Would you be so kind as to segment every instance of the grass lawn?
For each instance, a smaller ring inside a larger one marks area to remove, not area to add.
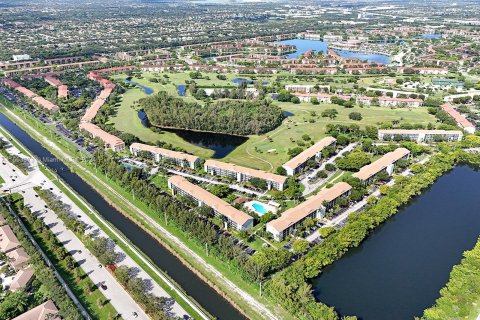
[[[412,109],[400,108],[395,109],[380,107],[357,107],[350,109],[330,104],[313,105],[305,102],[297,105],[289,103],[278,103],[284,110],[294,114],[283,122],[281,126],[266,134],[258,136],[249,136],[248,140],[233,151],[222,160],[240,165],[269,171],[273,171],[289,159],[288,149],[297,146],[296,141],[300,140],[303,135],[308,135],[315,141],[325,137],[325,129],[327,124],[331,123],[342,124],[375,125],[381,122],[390,122],[395,119],[401,122],[420,123],[435,122],[435,118],[427,112],[425,108]],[[146,143],[154,144],[158,140],[164,141],[184,149],[202,158],[210,158],[213,154],[212,150],[196,146],[184,140],[175,134],[170,132],[156,133],[142,125],[136,111],[133,107],[134,101],[146,96],[141,88],[128,89],[124,96],[116,116],[110,118],[117,129],[134,134]],[[132,80],[153,89],[157,92],[163,89],[177,96],[176,85],[181,84],[190,79],[188,73],[168,73],[170,84],[164,85],[148,81],[153,77],[163,79],[162,73],[145,73],[142,78],[133,78]],[[211,80],[196,79],[197,84],[203,86],[212,85],[232,85],[231,79],[242,76],[227,73],[227,80],[220,80],[216,78],[216,74],[205,74],[209,76]],[[336,119],[323,118],[319,115],[325,108],[335,108],[339,113]],[[360,121],[353,121],[348,118],[348,114],[353,111],[360,112],[364,118]],[[378,78],[367,77],[361,81],[371,82]],[[123,79],[126,75],[118,75],[113,78],[118,80]],[[266,77],[261,80],[272,81],[272,77]],[[188,96],[184,98],[191,101],[195,99]],[[311,116],[310,112],[315,112],[317,116]],[[309,122],[312,118],[315,122]]]

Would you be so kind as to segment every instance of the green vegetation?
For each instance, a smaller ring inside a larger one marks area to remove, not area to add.
[[[11,319],[49,299],[53,300],[55,304],[59,309],[60,316],[65,319],[79,320],[84,318],[74,304],[70,299],[62,286],[58,281],[53,272],[45,263],[40,254],[27,237],[16,220],[9,213],[4,201],[0,206],[0,213],[6,220],[8,224],[12,229],[30,258],[29,261],[35,271],[36,280],[32,284],[35,290],[36,294],[27,296],[27,294],[22,290],[14,294],[8,293],[0,298],[0,319]],[[10,204],[13,201],[9,199]],[[69,282],[69,286],[73,289],[71,286]]]
[[[155,95],[140,99],[139,104],[148,116],[149,121],[153,126],[204,131],[240,135],[259,134],[270,131],[279,126],[284,117],[283,111],[279,108],[272,105],[266,100],[252,101],[246,101],[224,100],[202,106],[196,103],[188,103],[179,98],[174,97],[162,91]]]

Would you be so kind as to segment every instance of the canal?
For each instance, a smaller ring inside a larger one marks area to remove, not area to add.
[[[421,316],[424,310],[433,304],[439,296],[439,290],[447,283],[452,267],[460,262],[463,252],[474,247],[479,235],[480,225],[478,182],[480,181],[480,172],[461,165],[442,177],[424,193],[386,222],[373,233],[357,248],[353,249],[313,281],[315,298],[333,307],[342,315],[355,315],[364,320],[397,320],[412,319],[416,316]]]
[[[109,204],[97,192],[74,173],[70,171],[66,165],[47,150],[38,142],[32,138],[2,113],[0,113],[0,124],[14,136],[35,155],[40,159],[43,159],[46,165],[57,172],[59,176],[90,203],[103,217],[111,223],[129,239],[136,246],[150,258],[160,269],[165,271],[172,278],[192,297],[210,313],[218,319],[245,319],[245,317],[227,301],[184,265],[155,239]]]

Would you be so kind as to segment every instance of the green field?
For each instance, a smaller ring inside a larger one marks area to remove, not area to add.
[[[297,146],[296,141],[306,134],[316,141],[325,136],[326,125],[330,123],[339,124],[357,124],[361,126],[374,125],[383,122],[390,122],[397,119],[399,122],[420,123],[436,122],[435,118],[427,112],[426,108],[411,109],[401,108],[396,109],[380,107],[357,107],[349,109],[331,104],[321,104],[316,106],[308,103],[297,104],[287,103],[278,103],[285,110],[295,115],[284,120],[281,126],[267,134],[256,136],[250,136],[248,140],[223,159],[228,162],[264,170],[273,170],[288,160],[288,149]],[[127,91],[123,96],[123,100],[115,117],[111,117],[111,121],[118,130],[134,134],[144,142],[152,144],[159,140],[167,142],[182,148],[203,158],[210,158],[213,154],[212,150],[199,147],[189,143],[171,132],[156,133],[147,128],[143,127],[133,106],[134,102],[145,95],[142,89],[134,88]],[[166,90],[173,94],[178,95],[175,85],[183,83],[189,77],[187,73],[168,73],[171,84],[164,85],[153,83],[148,80],[154,74],[145,74],[143,79],[133,78],[132,80],[156,90]],[[209,74],[210,80],[196,79],[197,84],[202,85],[212,84],[221,85],[231,84],[230,80],[239,76],[229,74],[226,81],[216,79],[214,74]],[[321,117],[321,111],[327,108],[335,108],[338,112],[338,116],[333,120]],[[348,118],[348,114],[353,111],[360,112],[364,118],[360,121],[353,121]],[[117,79],[123,79],[126,75],[118,75]],[[317,116],[310,116],[311,112],[315,112]],[[185,99],[194,99],[192,96]],[[311,123],[312,118],[315,122]]]

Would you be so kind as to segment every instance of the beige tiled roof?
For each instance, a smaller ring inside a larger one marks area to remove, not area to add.
[[[205,161],[205,165],[209,167],[213,167],[225,170],[241,173],[250,176],[258,178],[275,182],[280,184],[284,184],[287,179],[287,177],[262,171],[249,168],[232,164],[209,159]]]
[[[285,163],[283,166],[289,168],[294,169],[298,167],[319,152],[336,141],[336,139],[332,137],[326,137],[321,140],[295,157]]]
[[[453,107],[453,106],[447,103],[447,104],[442,105],[442,109],[446,112],[452,117],[453,117],[459,126],[463,128],[475,128],[475,125],[473,124],[469,121],[456,110]]]
[[[20,247],[16,249],[5,254],[11,259],[10,263],[13,267],[18,268],[20,267],[28,261],[29,257],[29,256],[26,252],[23,247]]]
[[[10,227],[11,226],[5,225],[1,227],[0,228],[0,250],[3,252],[11,251],[12,250],[21,245],[20,244],[20,243]]]
[[[191,183],[183,177],[179,176],[173,176],[169,178],[169,182],[192,196],[201,201],[206,205],[212,208],[236,223],[241,226],[253,218],[247,214],[235,208],[226,202],[214,195],[200,187]]]
[[[48,301],[32,309],[11,320],[47,320],[45,319],[52,320],[59,320],[61,319],[58,315],[58,310],[52,300],[48,300]]]
[[[99,127],[94,124],[87,122],[83,123],[80,123],[79,127],[84,130],[85,130],[91,134],[95,137],[99,137],[101,140],[110,145],[113,146],[124,144],[123,140],[103,130]]]
[[[361,180],[366,180],[370,178],[382,170],[386,169],[389,165],[397,161],[410,153],[409,149],[403,148],[398,148],[393,151],[386,154],[372,163],[361,168],[358,172],[353,174],[352,176],[360,179]]]
[[[463,134],[461,131],[457,130],[424,130],[418,129],[420,130],[408,129],[381,129],[377,132],[383,134],[398,135],[419,134],[429,134],[440,135],[457,134],[461,135]]]
[[[168,157],[182,160],[186,160],[189,162],[194,163],[199,160],[199,157],[181,152],[170,150],[149,145],[140,143],[132,143],[130,147],[131,149],[135,149],[149,152],[162,155]]]
[[[28,267],[17,272],[17,273],[13,279],[11,284],[9,285],[10,290],[14,291],[23,288],[30,282],[34,275],[34,269],[30,266]]]
[[[323,206],[324,201],[330,202],[351,190],[351,186],[347,183],[343,182],[339,182],[330,188],[326,188],[322,190],[316,195],[295,207],[287,210],[278,218],[267,223],[270,226],[279,232],[281,232],[298,222],[319,209]]]

